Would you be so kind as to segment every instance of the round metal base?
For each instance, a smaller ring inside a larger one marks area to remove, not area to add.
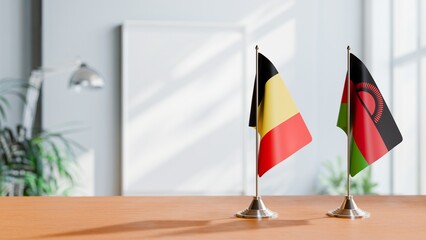
[[[274,218],[278,216],[278,214],[277,213],[272,211],[267,208],[266,207],[260,197],[254,197],[249,207],[246,209],[242,211],[237,213],[236,216],[242,218],[254,218],[258,219],[265,218]]]
[[[328,212],[327,215],[331,217],[348,218],[352,219],[361,218],[366,218],[371,217],[369,213],[364,211],[357,207],[352,195],[348,196],[346,196],[340,208]]]

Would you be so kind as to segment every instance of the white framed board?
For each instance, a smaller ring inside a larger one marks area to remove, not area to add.
[[[244,28],[236,26],[209,24],[146,22],[129,22],[124,23],[122,27],[122,188],[122,195],[235,195],[242,194],[244,190],[245,164],[244,133],[247,127],[247,112],[246,73],[246,40]]]

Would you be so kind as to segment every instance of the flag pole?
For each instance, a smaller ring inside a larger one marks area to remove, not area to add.
[[[256,103],[256,168],[255,177],[256,175],[255,190],[256,198],[259,198],[258,183],[259,179],[258,170],[259,160],[258,162],[259,150],[259,140],[258,121],[258,109],[259,101],[258,103],[259,91],[258,89],[259,85],[259,80],[258,67],[259,69],[258,62],[258,58],[259,48],[257,44],[255,48],[256,52],[256,91],[255,95]]]
[[[263,202],[259,194],[258,184],[259,180],[258,170],[259,162],[259,135],[258,126],[259,114],[258,110],[259,102],[258,95],[259,97],[259,62],[258,60],[259,48],[257,44],[255,48],[256,52],[256,68],[255,91],[256,113],[256,145],[256,169],[255,176],[256,174],[255,187],[255,195],[251,203],[248,208],[244,210],[237,213],[236,216],[242,218],[255,218],[259,219],[266,218],[274,218],[278,216],[278,214],[268,209]]]
[[[351,90],[350,57],[350,50],[351,50],[350,46],[347,46],[347,87],[346,85],[347,91],[347,193],[340,207],[334,210],[328,212],[327,215],[331,217],[348,218],[354,219],[361,218],[369,218],[370,214],[360,209],[355,202],[352,195],[350,195],[350,171],[351,149],[351,140],[352,136],[351,131]]]
[[[351,147],[351,88],[350,59],[350,51],[351,49],[349,45],[347,47],[347,76],[348,74],[347,83],[347,197],[351,196],[350,193],[350,167]]]

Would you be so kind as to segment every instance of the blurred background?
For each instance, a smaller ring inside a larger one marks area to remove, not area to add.
[[[366,64],[380,89],[403,135],[403,142],[352,181],[355,194],[426,194],[426,164],[422,162],[426,153],[426,129],[422,124],[426,118],[426,15],[426,2],[421,0],[319,0],[214,0],[161,0],[157,1],[139,0],[0,0],[0,79],[7,82],[0,87],[5,92],[11,81],[25,83],[7,96],[0,95],[7,118],[2,119],[2,177],[4,195],[254,195],[255,165],[254,149],[255,139],[254,130],[248,127],[248,117],[255,72],[255,45],[259,45],[260,51],[272,61],[282,76],[311,132],[313,139],[311,143],[264,175],[260,180],[260,194],[265,195],[341,194],[344,190],[346,162],[346,136],[336,125],[346,70],[346,47],[350,45],[353,53]],[[72,71],[67,66],[73,66],[75,59],[85,60],[102,78],[105,84],[101,89],[77,92],[69,88]],[[36,106],[33,133],[20,135],[16,127],[24,122],[29,106]],[[29,80],[39,67],[55,69],[53,74],[41,73],[40,97],[31,97],[30,91],[37,91]],[[4,129],[11,129],[14,138],[6,134]],[[23,91],[24,102],[16,92]],[[9,147],[17,154],[7,155]],[[60,137],[50,141],[47,136]],[[34,155],[32,146],[40,154]]]

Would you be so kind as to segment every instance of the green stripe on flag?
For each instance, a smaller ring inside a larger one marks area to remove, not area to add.
[[[340,128],[345,132],[347,133],[347,103],[342,103],[340,107],[338,118],[337,125]]]
[[[369,165],[361,153],[358,147],[353,138],[351,140],[351,153],[350,170],[350,174],[352,177],[354,176]],[[341,103],[337,124],[338,127],[342,129],[346,134],[347,132],[347,113],[348,107],[347,103]]]
[[[351,142],[351,151],[350,170],[350,174],[352,177],[354,176],[369,165],[361,153],[356,143],[352,137]]]

